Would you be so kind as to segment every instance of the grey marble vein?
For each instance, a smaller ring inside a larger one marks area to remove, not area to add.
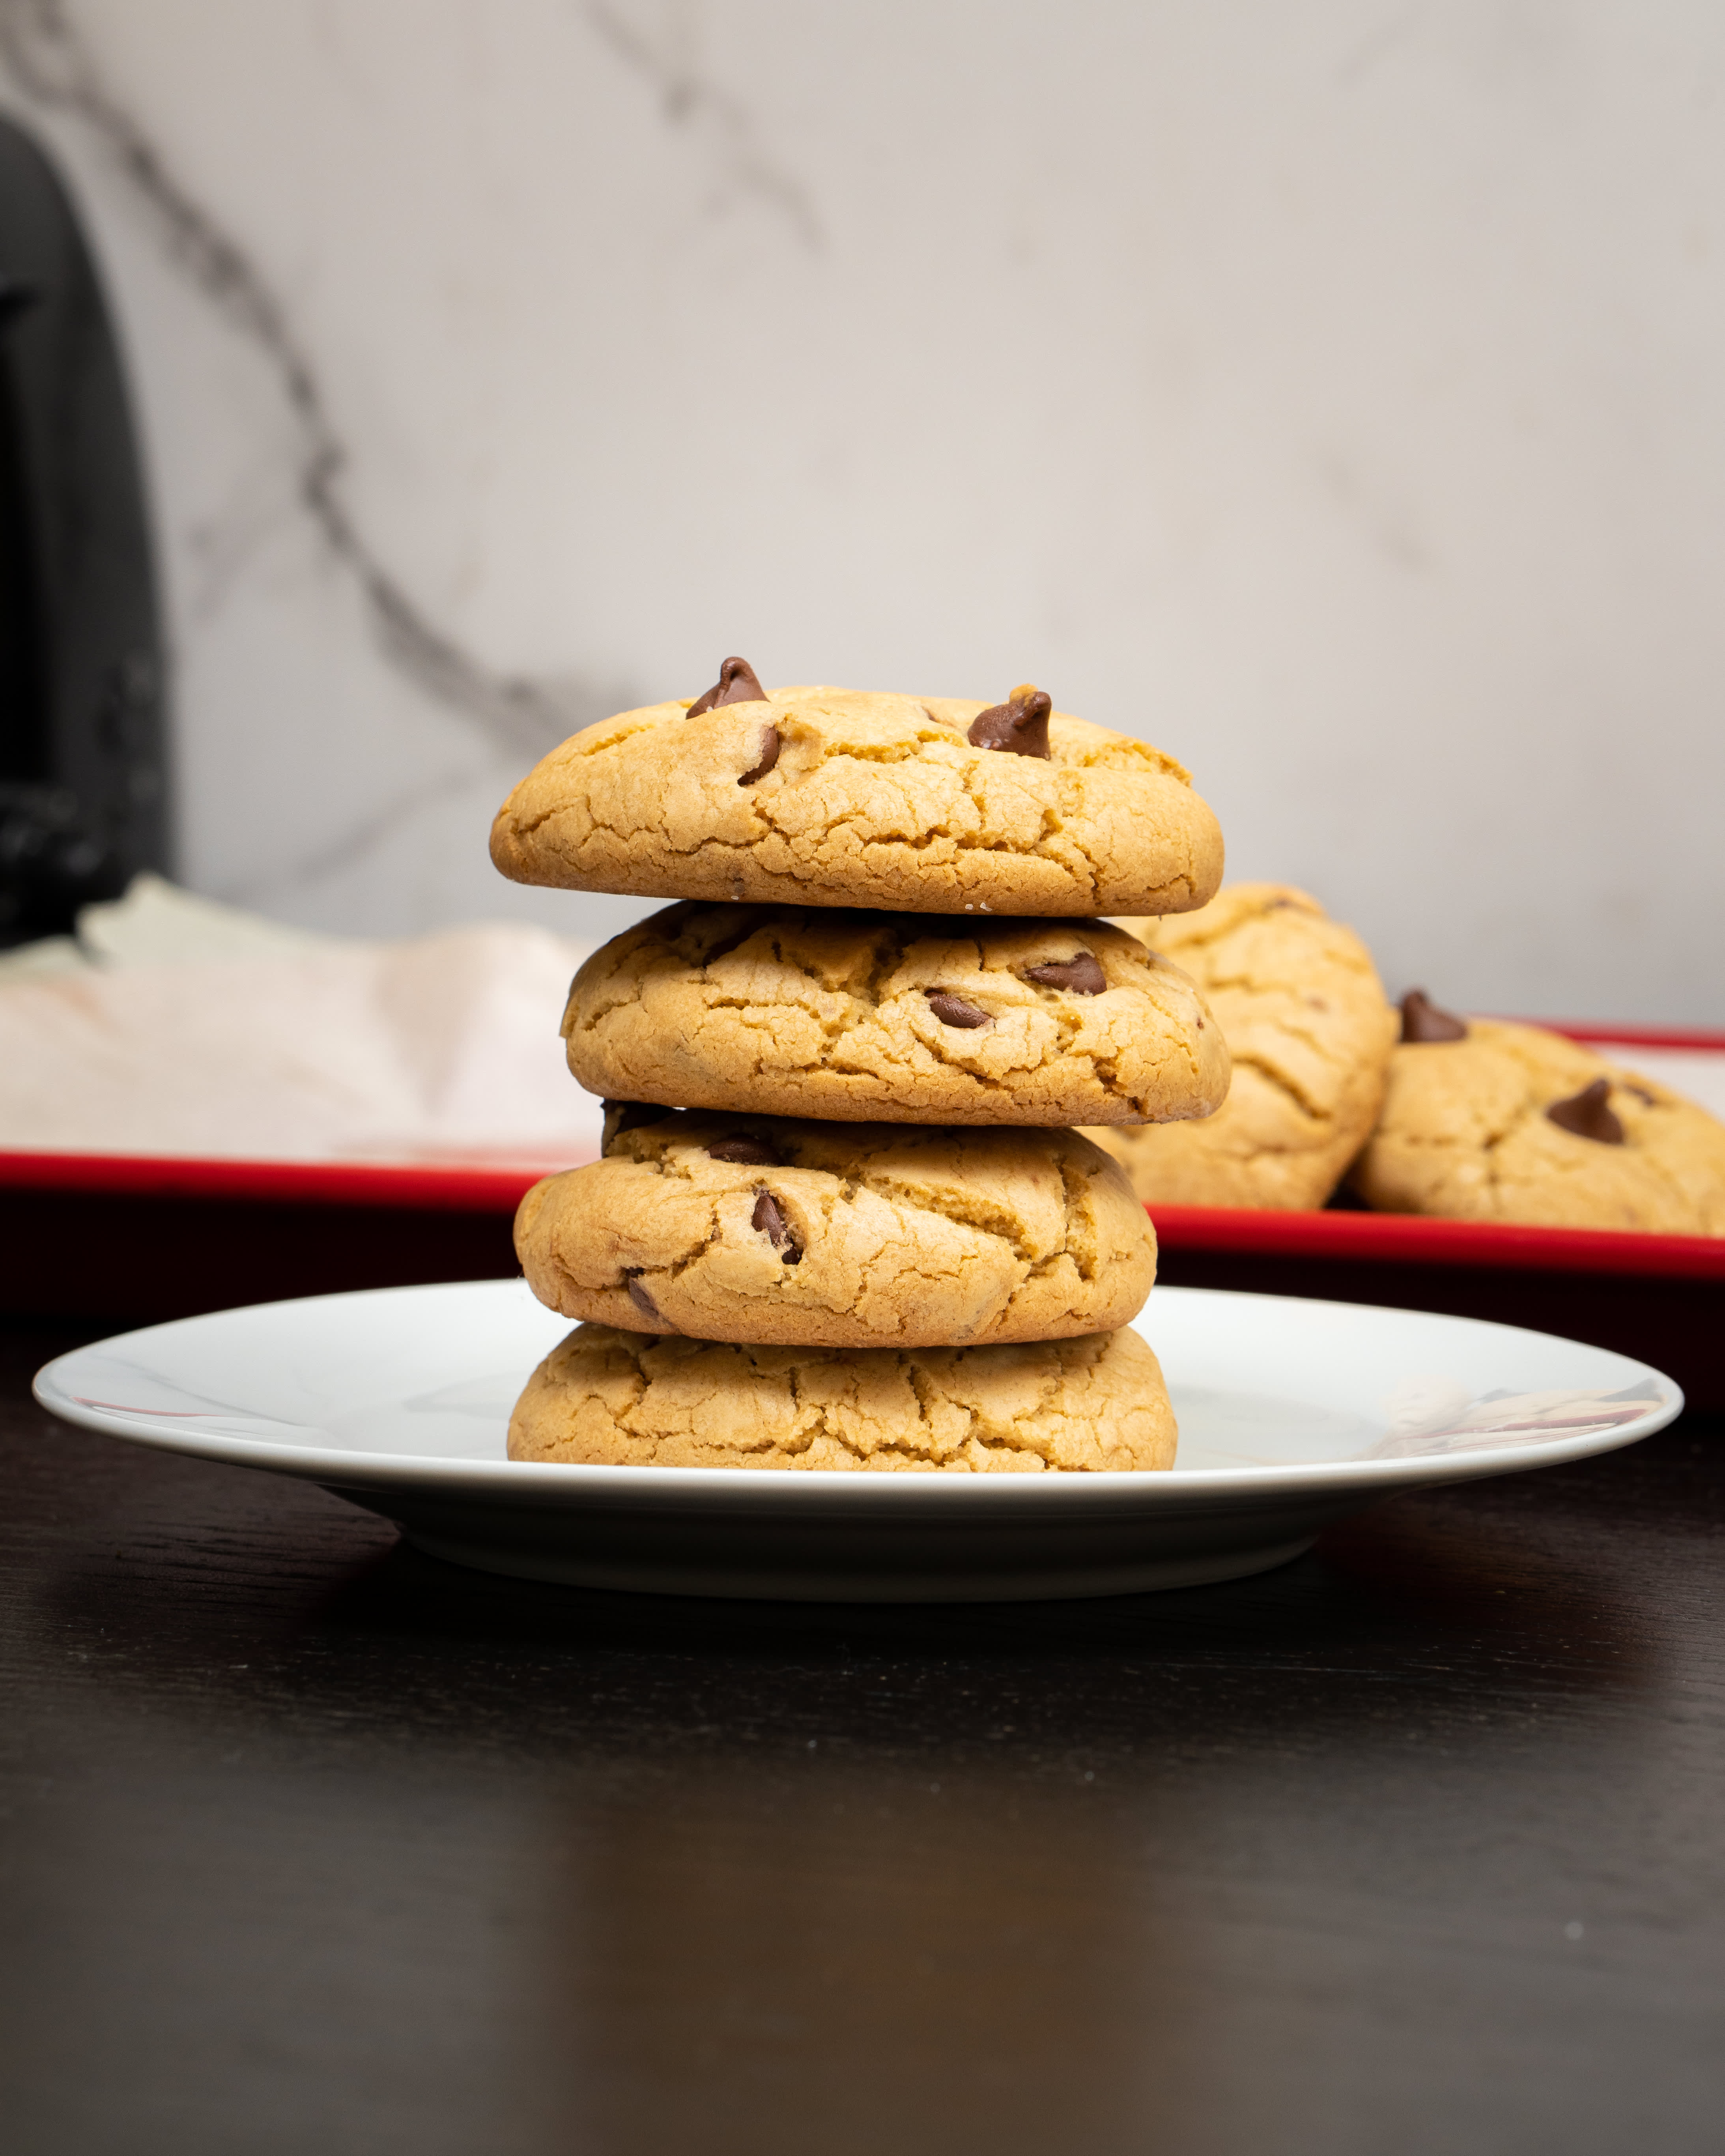
[[[653,39],[608,0],[585,0],[582,15],[614,53],[653,87],[669,125],[698,134],[709,145],[726,189],[754,198],[783,217],[805,249],[819,253],[824,246],[825,233],[810,193],[794,172],[773,159],[762,149],[754,117],[745,105],[701,72],[687,39],[677,40],[672,33]]]
[[[79,121],[96,138],[146,205],[174,262],[267,363],[291,415],[296,439],[295,479],[298,498],[327,547],[359,587],[382,649],[408,678],[473,725],[491,746],[514,757],[537,754],[572,730],[616,708],[609,695],[576,680],[537,679],[493,668],[432,620],[361,527],[344,499],[342,481],[351,462],[316,369],[267,278],[217,218],[193,196],[162,150],[112,91],[63,0],[0,0],[0,56],[25,100]]]

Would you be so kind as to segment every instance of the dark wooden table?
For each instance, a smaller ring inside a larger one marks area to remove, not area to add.
[[[303,1486],[145,1454],[54,1425],[27,1402],[28,1372],[69,1337],[3,1335],[3,2133],[8,2151],[291,2156],[380,2152],[758,2156],[1439,2152],[1713,2152],[1725,2145],[1725,1428],[1690,1423],[1626,1455],[1386,1506],[1261,1580],[1136,1600],[972,1609],[818,1609],[652,1600],[526,1586],[444,1567],[398,1546],[385,1525]]]

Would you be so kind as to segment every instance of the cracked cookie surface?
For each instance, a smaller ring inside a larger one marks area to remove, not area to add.
[[[1370,1132],[1380,1109],[1398,1023],[1363,942],[1304,892],[1288,886],[1244,882],[1227,886],[1203,910],[1174,918],[1121,923],[1171,958],[1196,981],[1229,1045],[1233,1072],[1228,1096],[1215,1114],[1199,1122],[1092,1133],[1125,1167],[1142,1202],[1295,1209],[1321,1208]]]
[[[1014,915],[1163,914],[1202,905],[1220,882],[1223,844],[1215,818],[1178,763],[1147,744],[1062,713],[1051,715],[1048,758],[973,746],[966,731],[986,706],[978,701],[794,686],[695,714],[680,701],[641,708],[584,729],[551,752],[513,791],[493,824],[491,856],[502,873],[517,881],[653,896],[960,911],[968,905]]]
[[[572,1319],[737,1342],[845,1347],[913,1347],[1046,1339],[1113,1330],[1137,1315],[1154,1281],[1155,1241],[1146,1215],[1116,1163],[1074,1131],[945,1129],[693,1113],[620,1131],[601,1161],[543,1180],[526,1194],[516,1219],[516,1250],[538,1300]]]
[[[582,1086],[608,1098],[849,1121],[1057,1127],[1207,1115],[1227,1091],[1228,1051],[1195,987],[1178,968],[1117,927],[1093,921],[998,921],[814,909],[682,905],[668,908],[606,944],[576,974],[562,1024],[570,1069]]]
[[[1682,1097],[1563,1037],[1538,1029],[1472,1018],[1465,1039],[1401,1044],[1394,1051],[1382,1119],[1348,1179],[1361,1197],[1378,1210],[1530,1224],[1709,1235],[1725,1235],[1725,1125]],[[1601,1142],[1551,1120],[1555,1106],[1574,1122],[1577,1101],[1604,1081],[1604,1091],[1592,1097],[1596,1127],[1615,1132],[1618,1142]]]
[[[1144,1471],[1173,1466],[1178,1434],[1155,1354],[1132,1330],[1040,1343],[896,1351],[747,1346],[578,1326],[535,1371],[512,1414],[507,1445],[511,1459],[572,1464],[933,1472]]]

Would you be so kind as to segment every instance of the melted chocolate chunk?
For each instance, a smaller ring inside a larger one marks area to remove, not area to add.
[[[973,746],[1049,760],[1052,757],[1047,733],[1052,701],[1048,694],[1027,683],[1014,689],[1007,702],[983,710],[972,723],[966,736]]]
[[[762,754],[757,764],[740,776],[737,783],[740,786],[752,786],[773,770],[778,762],[781,746],[780,734],[776,726],[768,726],[763,737]]]
[[[1400,1005],[1402,1021],[1401,1039],[1404,1043],[1426,1044],[1455,1041],[1468,1037],[1467,1023],[1431,1003],[1423,990],[1413,989],[1404,996]]]
[[[947,991],[928,989],[926,993],[931,1010],[942,1023],[948,1026],[965,1029],[974,1029],[992,1024],[991,1015],[969,1002]]]
[[[706,1147],[711,1159],[729,1164],[779,1167],[786,1164],[778,1149],[768,1141],[755,1135],[739,1133],[716,1141]]]
[[[693,717],[720,706],[739,702],[767,701],[767,694],[751,666],[742,657],[732,656],[722,660],[717,682],[691,705],[686,716]]]
[[[1610,1081],[1601,1076],[1574,1096],[1551,1104],[1544,1111],[1548,1119],[1563,1131],[1599,1144],[1620,1145],[1625,1142],[1623,1125],[1609,1105]]]
[[[641,1283],[638,1270],[625,1271],[624,1277],[627,1291],[631,1301],[644,1317],[656,1327],[663,1327],[665,1322],[649,1291]]]
[[[629,1130],[652,1126],[669,1118],[675,1111],[656,1104],[609,1100],[601,1102],[603,1118],[601,1156],[607,1154],[616,1138]]]
[[[1087,951],[1076,953],[1070,960],[1048,963],[1027,968],[1024,978],[1037,983],[1091,997],[1105,992],[1107,983],[1102,969],[1094,955]]]
[[[730,909],[743,916],[703,953],[700,963],[708,968],[735,950],[752,935],[761,922],[763,912],[758,908]]]
[[[752,1216],[752,1225],[756,1231],[765,1235],[787,1265],[800,1262],[803,1249],[797,1242],[778,1203],[768,1192],[762,1190],[759,1193]]]

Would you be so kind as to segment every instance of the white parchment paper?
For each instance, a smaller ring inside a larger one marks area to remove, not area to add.
[[[466,1160],[552,1164],[596,1157],[600,1111],[568,1075],[557,1028],[570,978],[588,947],[531,926],[480,926],[393,943],[309,937],[199,900],[146,877],[117,906],[85,909],[77,934],[0,962],[0,1147],[290,1159]]]

